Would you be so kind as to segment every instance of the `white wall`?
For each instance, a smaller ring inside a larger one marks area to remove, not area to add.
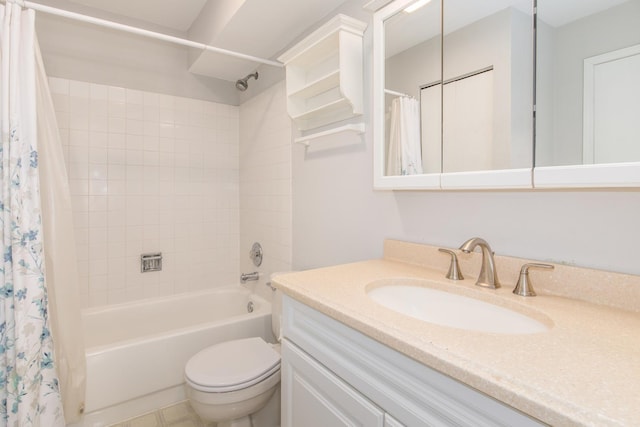
[[[246,273],[257,271],[261,274],[258,282],[249,282],[245,285],[270,300],[272,291],[265,285],[271,273],[291,270],[292,258],[291,157],[291,122],[286,110],[286,100],[283,81],[275,85],[240,106],[240,271]],[[248,256],[250,248],[255,241],[262,245],[264,254],[262,266],[256,267]]]
[[[238,283],[239,206],[238,147],[239,107],[59,78],[49,78],[66,159],[72,199],[82,302],[84,306],[99,306]],[[149,252],[163,252],[163,271],[140,273],[140,254]]]
[[[363,140],[347,135],[339,146],[334,142],[324,151],[319,140],[315,152],[306,152],[302,146],[293,146],[293,268],[310,268],[382,256],[382,240],[392,238],[456,248],[470,236],[486,237],[498,254],[526,257],[636,274],[640,274],[636,243],[640,237],[638,214],[640,210],[640,192],[635,190],[611,191],[544,191],[494,192],[490,191],[390,192],[372,191],[372,139],[369,108],[365,117],[368,130]],[[370,25],[365,35],[365,105],[371,105],[371,54],[372,34]],[[353,1],[346,4],[341,11],[366,22],[370,22],[370,15],[362,11],[360,2]]]

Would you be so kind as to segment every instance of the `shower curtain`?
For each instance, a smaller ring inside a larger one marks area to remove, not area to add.
[[[84,405],[86,378],[86,364],[80,306],[76,248],[72,218],[72,204],[63,154],[54,108],[39,47],[36,38],[36,98],[38,122],[37,126],[43,229],[45,253],[46,283],[49,300],[51,326],[55,349],[55,363],[59,378],[66,423],[77,421],[84,411]]]
[[[387,169],[386,174],[390,176],[423,174],[420,135],[420,107],[419,102],[415,99],[404,96],[393,99],[391,107],[391,117],[389,146],[387,156]]]
[[[74,311],[79,320],[79,307],[59,307],[62,298],[67,298],[77,279],[64,256],[60,262],[59,252],[74,251],[73,243],[62,246],[55,245],[68,241],[56,227],[68,220],[64,206],[69,199],[54,200],[57,193],[50,188],[67,175],[50,162],[55,159],[56,130],[51,102],[46,92],[46,84],[34,31],[35,12],[11,3],[0,7],[1,76],[0,85],[1,146],[0,151],[0,240],[3,262],[0,272],[0,416],[2,425],[17,426],[65,426],[61,393],[69,394],[73,385],[84,382],[84,355],[79,363],[82,369],[81,381],[76,380],[68,365],[75,362],[66,349],[65,336],[75,332],[80,337],[78,322],[71,330],[66,329]],[[65,399],[65,406],[70,408],[70,422],[81,410],[84,389],[78,399]],[[84,347],[74,350],[84,354]],[[66,278],[61,273],[70,273]],[[54,280],[57,291],[53,291]]]

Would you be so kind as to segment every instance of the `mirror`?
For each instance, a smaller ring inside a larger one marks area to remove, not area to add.
[[[533,163],[533,20],[533,4],[531,0],[478,1],[460,0],[445,0],[443,19],[444,34],[443,55],[443,172],[458,172],[531,168]]]
[[[384,88],[386,175],[410,175],[436,173],[441,173],[441,74],[442,70],[441,37],[441,1],[433,0],[416,9],[411,8],[421,5],[419,1],[411,3],[393,15],[384,20],[385,83]]]
[[[576,0],[572,1],[538,0],[537,32],[536,145],[536,167],[591,165],[605,165],[640,161],[640,0]],[[573,168],[574,172],[590,170],[591,176],[585,176],[584,186],[599,186],[608,182],[616,186],[629,184],[629,177],[616,184],[608,174],[596,177],[593,173],[604,169],[596,168]],[[541,184],[553,184],[544,182],[546,175],[539,173]],[[568,184],[581,184],[569,179]]]
[[[472,0],[433,0],[429,1],[395,0],[374,15],[374,106],[375,174],[374,185],[378,188],[452,188],[531,187],[531,169],[533,162],[533,31],[533,0],[496,0],[479,2]],[[412,12],[410,7],[420,3],[424,4]],[[509,170],[518,171],[517,175],[503,172]]]

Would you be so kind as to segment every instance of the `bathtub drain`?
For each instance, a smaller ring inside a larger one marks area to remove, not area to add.
[[[251,301],[249,301],[247,305],[247,311],[248,313],[252,313],[254,310],[254,303]]]

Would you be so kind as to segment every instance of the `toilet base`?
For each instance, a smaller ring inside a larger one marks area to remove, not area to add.
[[[233,420],[228,421],[218,422],[216,427],[252,427],[252,424],[250,416],[246,416],[241,418]]]

